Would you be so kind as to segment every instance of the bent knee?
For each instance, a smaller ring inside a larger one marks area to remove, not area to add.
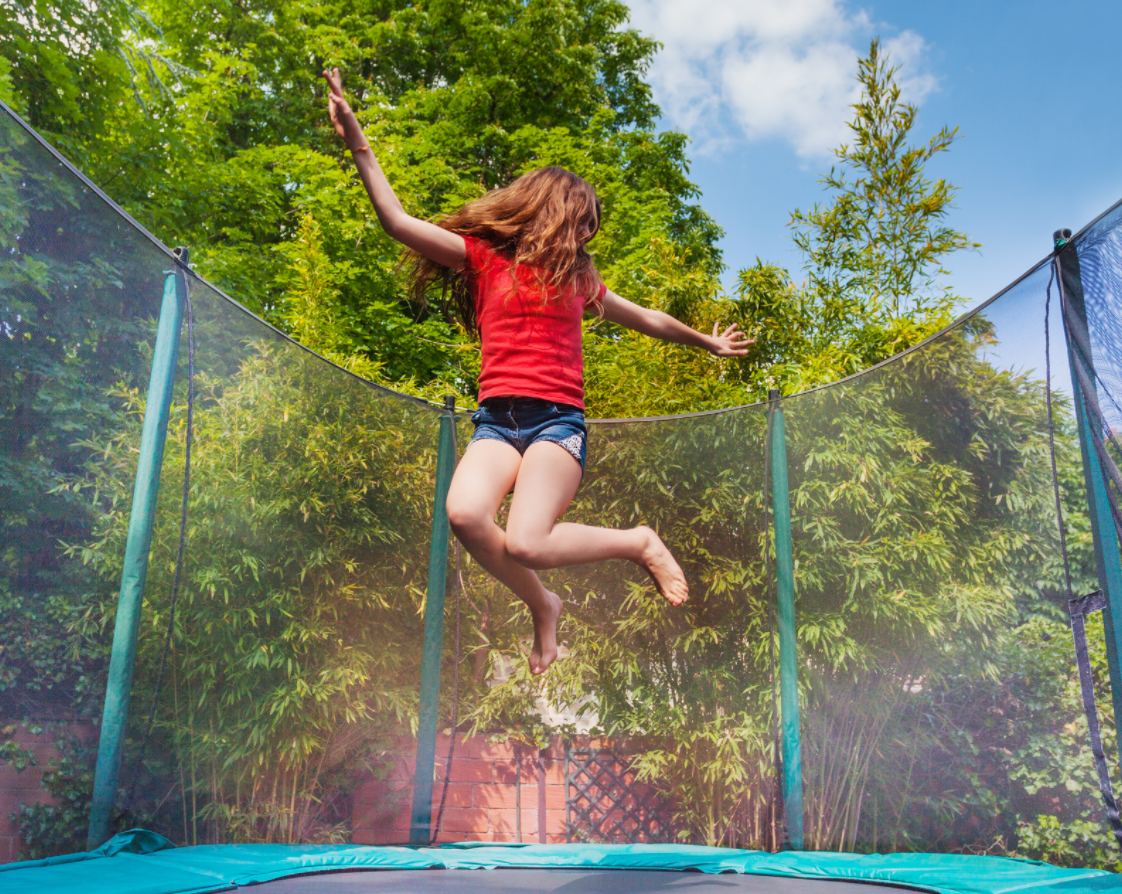
[[[484,529],[488,523],[493,521],[475,505],[468,501],[458,499],[449,494],[446,504],[446,510],[450,526],[455,534],[460,536]]]
[[[516,562],[528,568],[534,569],[543,567],[546,560],[544,553],[544,544],[541,538],[530,535],[520,531],[512,531],[508,528],[506,535],[506,549],[509,556]]]

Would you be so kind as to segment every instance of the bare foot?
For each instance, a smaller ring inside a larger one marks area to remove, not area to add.
[[[547,604],[544,609],[537,611],[531,609],[534,626],[534,643],[529,659],[531,671],[534,675],[543,674],[558,656],[557,637],[558,621],[563,609],[562,600],[553,592],[545,590]]]
[[[648,543],[644,549],[640,563],[650,575],[660,593],[672,606],[678,606],[685,602],[688,597],[688,584],[680,567],[668,549],[654,530],[645,526],[640,526],[638,530],[647,535]]]

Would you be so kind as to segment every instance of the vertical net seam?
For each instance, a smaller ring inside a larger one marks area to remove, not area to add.
[[[1066,536],[1058,478],[1055,444],[1054,423],[1051,381],[1050,342],[1050,312],[1051,290],[1057,271],[1055,261],[1050,267],[1050,275],[1046,290],[1046,296],[1044,320],[1045,334],[1046,388],[1045,387],[1051,465],[1057,522],[1068,599],[1074,598],[1066,541]]]

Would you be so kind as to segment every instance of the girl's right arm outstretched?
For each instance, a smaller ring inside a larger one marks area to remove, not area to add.
[[[330,86],[329,101],[330,118],[337,134],[343,138],[354,159],[356,166],[382,226],[386,233],[404,245],[435,262],[454,269],[462,268],[465,257],[465,243],[462,236],[407,214],[382,171],[351,109],[343,96],[339,71],[336,67],[330,72],[324,70],[323,75]]]

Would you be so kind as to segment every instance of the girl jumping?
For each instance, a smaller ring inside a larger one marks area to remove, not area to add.
[[[407,215],[389,184],[342,92],[338,68],[323,73],[330,86],[329,114],[336,133],[346,142],[384,231],[407,248],[412,265],[412,294],[423,301],[426,288],[439,280],[448,290],[450,307],[467,329],[480,335],[483,356],[474,434],[455,472],[446,503],[451,528],[471,555],[527,605],[533,619],[534,641],[529,661],[532,673],[543,674],[557,656],[557,627],[564,603],[543,585],[535,571],[611,559],[627,559],[647,570],[662,595],[675,607],[685,602],[689,590],[681,568],[654,530],[645,526],[620,531],[558,521],[577,492],[586,461],[581,318],[587,312],[655,338],[706,349],[717,356],[744,356],[751,341],[734,325],[706,336],[660,311],[643,308],[611,292],[600,279],[586,245],[600,228],[600,204],[592,187],[577,175],[554,166],[536,170],[463,206],[435,224]],[[503,498],[514,489],[505,532],[494,521]]]

